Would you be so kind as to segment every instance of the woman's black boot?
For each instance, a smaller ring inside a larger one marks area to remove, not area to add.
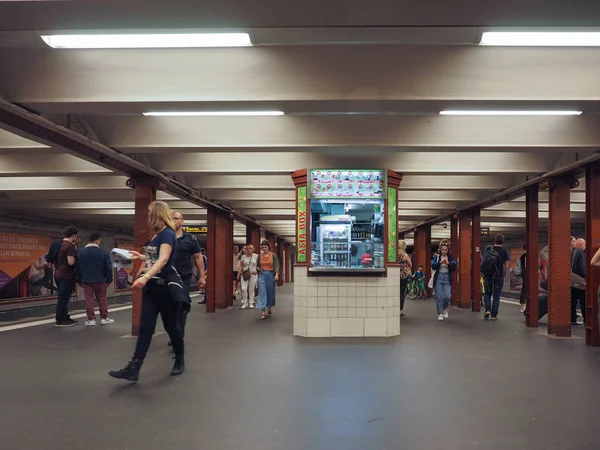
[[[182,374],[185,370],[185,365],[184,356],[182,355],[176,355],[175,357],[175,361],[174,365],[170,374],[172,376],[177,376]]]
[[[139,375],[140,370],[144,360],[133,358],[123,369],[116,371],[110,371],[109,374],[110,376],[118,379],[122,379],[134,382],[138,381]]]

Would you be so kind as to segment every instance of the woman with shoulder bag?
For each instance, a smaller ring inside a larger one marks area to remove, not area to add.
[[[242,298],[243,302],[241,307],[242,309],[253,308],[255,307],[255,289],[257,285],[258,277],[258,272],[257,268],[258,262],[258,255],[254,253],[255,249],[253,245],[250,244],[244,247],[246,251],[240,260],[240,270],[239,279],[241,279]]]
[[[407,246],[405,240],[398,240],[398,251],[399,253],[398,257],[400,268],[400,315],[403,316],[405,315],[404,308],[407,286],[411,276],[412,276],[412,263],[410,257],[406,253],[406,248]]]
[[[144,265],[139,276],[132,285],[132,289],[142,289],[142,306],[139,333],[135,350],[132,360],[121,370],[108,372],[111,377],[133,381],[138,381],[139,372],[151,343],[157,321],[158,314],[161,315],[164,327],[170,337],[175,355],[175,362],[171,372],[172,376],[180,375],[185,371],[184,354],[184,340],[182,332],[178,324],[178,318],[181,308],[181,303],[189,307],[190,298],[178,273],[174,268],[174,259],[177,247],[177,239],[171,212],[167,204],[161,201],[154,201],[149,206],[148,224],[153,235],[151,239],[143,248],[143,253],[133,251],[131,259],[144,261]]]

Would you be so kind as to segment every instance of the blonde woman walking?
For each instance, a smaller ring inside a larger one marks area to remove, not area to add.
[[[405,240],[398,240],[398,260],[400,267],[400,283],[401,281],[400,290],[400,315],[403,316],[405,315],[404,308],[407,286],[409,281],[412,274],[412,263],[410,257],[407,255],[406,250],[407,246]]]

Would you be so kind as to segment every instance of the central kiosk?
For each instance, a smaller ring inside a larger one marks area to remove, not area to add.
[[[390,337],[400,335],[400,271],[397,254],[397,193],[403,177],[395,171],[379,169],[301,169],[292,174],[296,189],[296,258],[294,270],[294,335],[306,337]]]

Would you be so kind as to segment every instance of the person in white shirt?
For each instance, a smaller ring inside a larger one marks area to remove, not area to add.
[[[243,302],[241,308],[245,309],[249,308],[253,309],[255,306],[254,296],[258,278],[257,264],[258,260],[258,255],[254,253],[255,249],[253,245],[250,244],[246,246],[246,253],[241,257],[239,267],[238,278],[241,282],[242,296]]]

